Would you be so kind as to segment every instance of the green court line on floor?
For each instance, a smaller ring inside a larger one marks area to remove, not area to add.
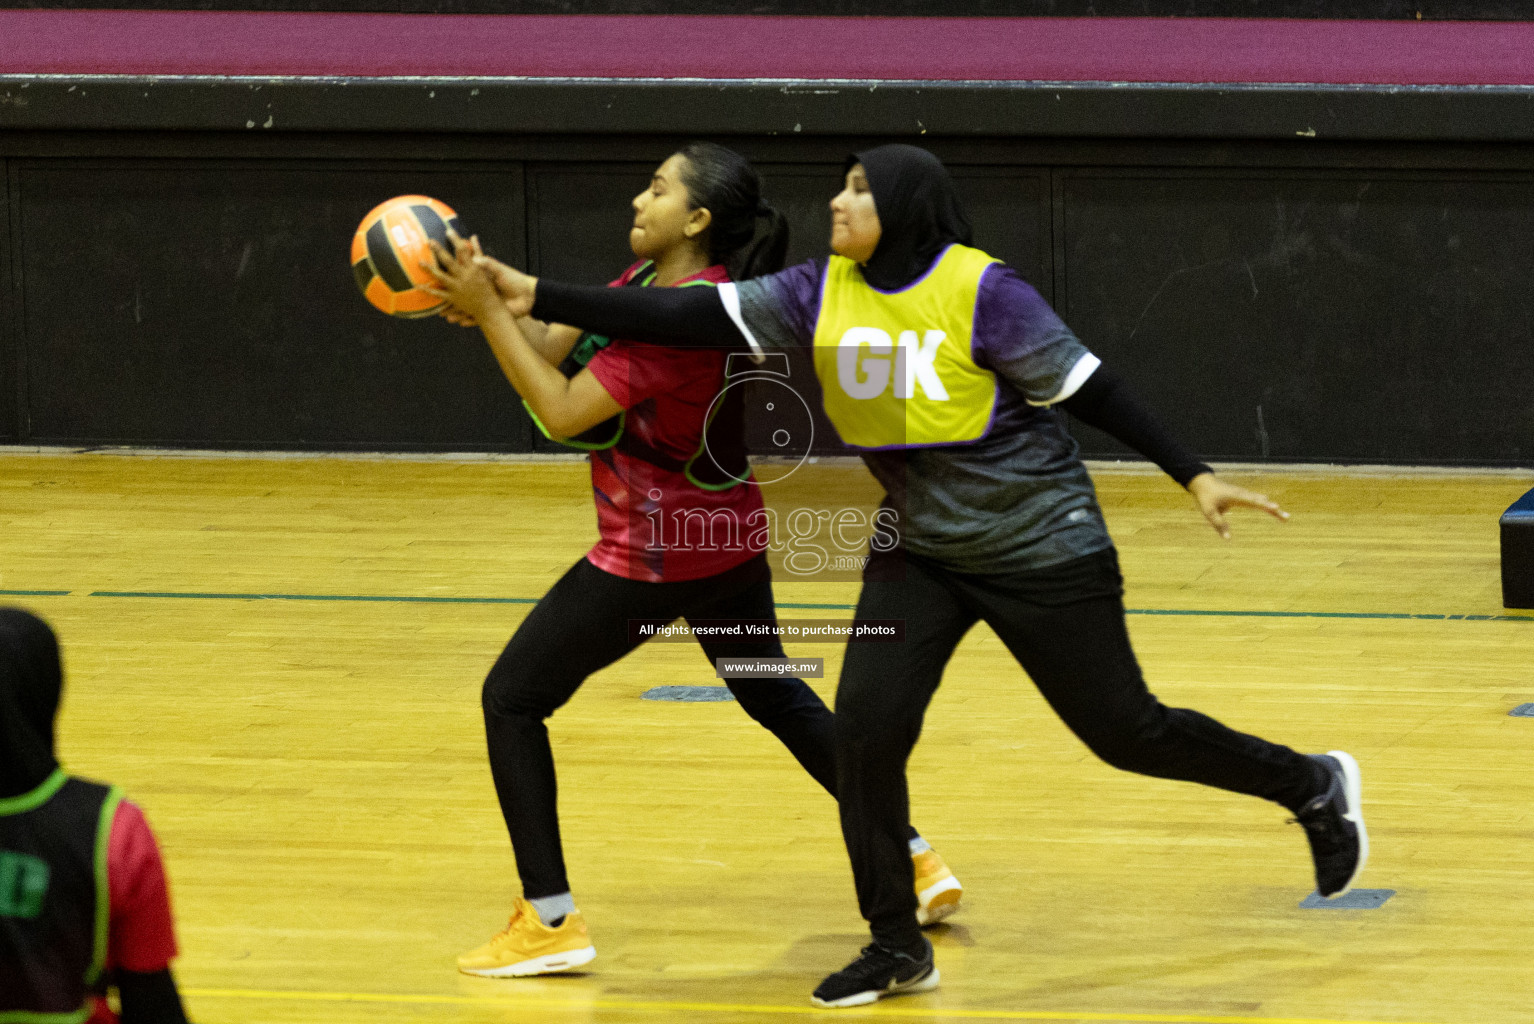
[[[125,591],[99,590],[86,592],[89,597],[214,600],[290,601],[508,605],[535,605],[540,599],[518,597],[377,595],[148,591]],[[1534,622],[1534,614],[1478,614],[1301,611],[1266,610],[1171,609],[1127,608],[1126,615],[1255,618],[1426,621]],[[856,606],[851,604],[778,602],[778,609],[853,611]],[[64,590],[0,590],[0,596],[69,596],[77,592]]]
[[[596,1010],[620,1010],[665,1013],[687,1012],[768,1015],[791,1015],[923,1018],[934,1020],[1017,1020],[1053,1022],[1134,1022],[1138,1024],[1405,1024],[1401,1022],[1313,1018],[1178,1014],[1116,1013],[1112,1012],[995,1010],[929,1007],[903,1004],[847,1009],[821,1009],[806,1005],[740,1004],[603,998],[555,1000],[546,998],[295,991],[244,989],[191,988],[182,990],[188,997],[374,1004],[500,1007],[506,1009],[561,1009],[577,1012]]]

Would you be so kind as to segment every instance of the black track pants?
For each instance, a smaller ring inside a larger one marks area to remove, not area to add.
[[[1061,719],[1094,753],[1115,767],[1156,777],[1192,781],[1272,800],[1294,810],[1321,791],[1326,775],[1313,761],[1290,749],[1230,729],[1199,712],[1165,707],[1148,691],[1131,648],[1125,622],[1116,552],[1112,549],[1033,572],[991,576],[959,574],[903,551],[870,558],[857,611],[858,620],[899,619],[906,623],[903,643],[850,643],[836,698],[837,765],[842,827],[854,873],[860,908],[877,941],[896,950],[920,947],[911,863],[905,840],[909,812],[905,764],[920,734],[924,714],[956,645],[977,621],[986,621],[999,636]]]
[[[775,619],[776,615],[766,558],[759,557],[725,573],[694,581],[651,583],[631,580],[602,571],[584,559],[574,565],[527,616],[489,673],[481,693],[490,762],[499,801],[510,834],[526,898],[535,898],[569,891],[559,833],[556,777],[545,719],[569,700],[589,675],[619,660],[642,643],[631,638],[630,619],[665,625],[678,619]],[[834,719],[830,710],[801,679],[728,680],[727,684],[744,711],[778,737],[810,775],[834,796],[836,791]],[[780,640],[769,638],[750,643],[701,641],[706,657],[784,657]]]

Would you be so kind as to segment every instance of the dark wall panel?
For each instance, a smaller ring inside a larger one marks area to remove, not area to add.
[[[1183,436],[1209,458],[1482,463],[1527,461],[1534,457],[1534,404],[1527,399],[1534,372],[1534,313],[1526,297],[1534,266],[1534,180],[1521,177],[1427,180],[1388,176],[1079,174],[1065,181],[1066,293],[1057,308],[1087,344],[1129,375]],[[1121,451],[1103,436],[1082,431],[1088,453]]]
[[[362,301],[350,276],[348,248],[354,228],[368,208],[395,194],[427,191],[455,207],[468,225],[493,237],[513,255],[524,252],[523,201],[519,166],[467,170],[242,163],[210,162],[24,162],[19,177],[32,440],[291,447],[524,447],[529,427],[480,337],[437,320],[407,321],[388,318]]]
[[[1047,171],[1027,168],[968,168],[960,166],[953,169],[956,185],[973,226],[975,246],[1005,261],[1048,299],[1052,297],[1052,266],[1050,220],[1050,185]]]
[[[0,206],[0,441],[15,441],[20,435],[23,400],[19,387],[20,378],[18,333],[20,324],[19,307],[20,291],[14,274],[13,249],[15,241],[11,227],[13,194],[9,187],[10,163],[0,159],[0,181],[8,184]]]
[[[527,175],[533,221],[531,258],[534,272],[583,283],[606,283],[634,259],[628,247],[628,231],[633,219],[632,199],[646,187],[650,174],[666,153],[662,147],[655,163],[629,162],[531,165]],[[1049,285],[1048,172],[1042,169],[977,167],[955,164],[951,171],[974,226],[976,244],[1013,265],[1025,277],[1046,292]],[[789,263],[826,255],[830,229],[829,202],[841,187],[842,167],[838,164],[790,164],[762,161],[756,165],[763,181],[763,196],[786,215],[790,229]]]
[[[601,284],[629,263],[630,202],[673,143],[656,135],[554,142],[490,136],[436,157],[420,148],[397,160],[374,139],[307,139],[303,160],[278,140],[236,151],[234,140],[200,136],[204,157],[183,137],[139,137],[133,159],[84,156],[123,150],[122,140],[81,135],[55,156],[47,138],[8,154],[9,205],[0,209],[0,439],[25,443],[136,444],[330,449],[529,450],[534,432],[477,331],[385,318],[357,297],[346,265],[349,236],[362,213],[387,195],[424,190],[456,206],[495,253],[555,277]],[[1534,269],[1534,163],[1524,147],[1464,151],[1435,169],[1433,147],[1319,148],[1316,164],[1278,168],[1269,151],[1245,145],[1021,144],[994,140],[985,144],[940,144],[974,223],[976,242],[1030,279],[1092,348],[1120,367],[1180,434],[1209,458],[1467,464],[1534,463],[1533,316],[1525,297]],[[825,254],[831,199],[853,139],[805,142],[743,137],[737,147],[757,159],[767,197],[790,218],[793,261]],[[1110,439],[1082,430],[1088,454],[1121,453]],[[817,450],[840,450],[819,417]],[[793,381],[820,408],[805,365]],[[754,447],[772,450],[753,422]]]
[[[618,276],[635,258],[629,249],[629,229],[633,220],[632,199],[645,189],[659,159],[654,163],[630,162],[533,165],[528,170],[531,269],[534,273],[583,284],[604,284]]]

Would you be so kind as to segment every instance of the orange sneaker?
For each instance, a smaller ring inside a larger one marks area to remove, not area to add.
[[[941,921],[956,911],[963,893],[962,886],[937,852],[931,849],[913,856],[916,895],[918,900],[917,919],[919,924],[924,927]]]
[[[587,928],[579,911],[567,915],[557,927],[544,926],[530,903],[518,896],[515,901],[513,913],[506,928],[486,944],[456,958],[458,967],[462,973],[486,977],[521,977],[561,972],[589,963],[596,956]]]

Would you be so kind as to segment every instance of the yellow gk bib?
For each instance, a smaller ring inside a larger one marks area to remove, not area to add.
[[[970,355],[973,320],[980,279],[987,266],[999,261],[977,249],[952,244],[924,278],[899,293],[884,294],[867,285],[853,260],[830,256],[814,338],[814,361],[829,418],[844,442],[864,449],[966,442],[982,438],[989,425],[998,390],[994,374],[977,366]]]

